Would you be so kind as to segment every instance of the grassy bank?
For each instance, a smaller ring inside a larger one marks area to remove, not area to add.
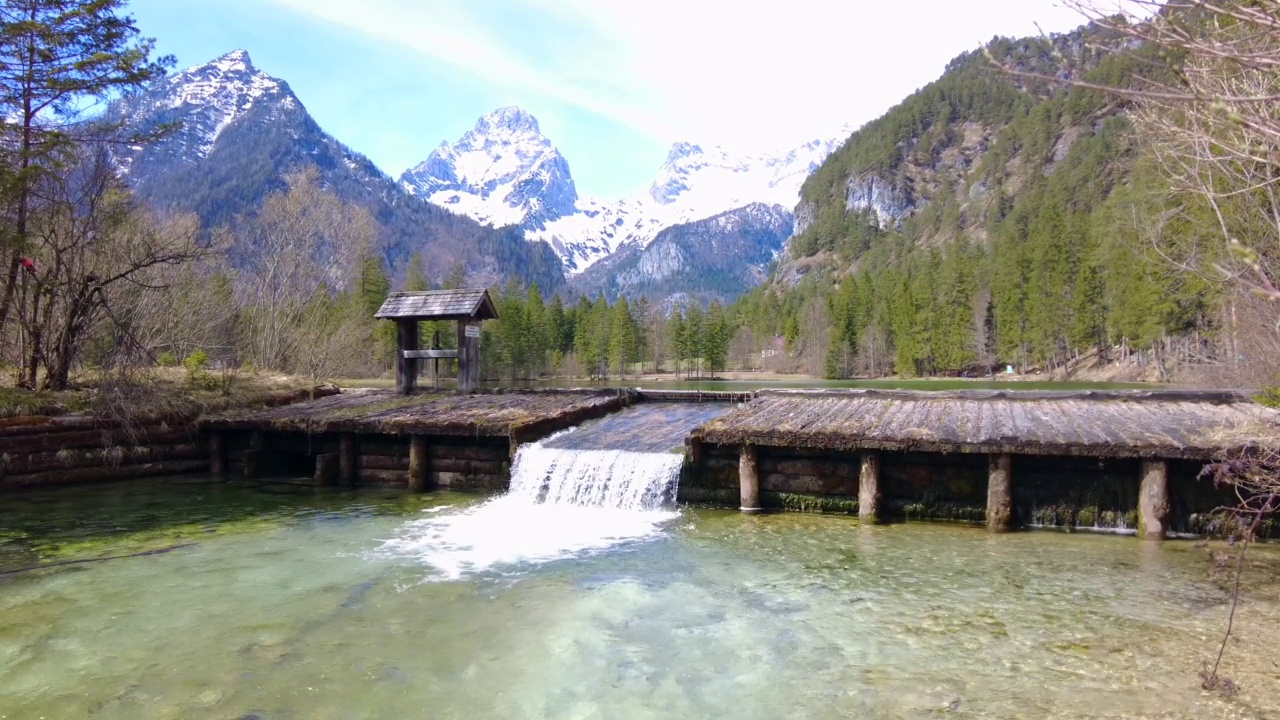
[[[316,386],[300,378],[280,375],[250,373],[218,374],[203,372],[194,373],[178,368],[158,368],[123,376],[81,376],[71,389],[57,392],[8,387],[0,388],[0,420],[38,416],[57,416],[79,414],[130,417],[169,415],[194,416],[216,413],[236,408],[263,406],[295,401],[313,392]]]

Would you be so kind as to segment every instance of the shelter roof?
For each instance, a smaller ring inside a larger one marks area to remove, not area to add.
[[[380,319],[413,320],[489,320],[498,318],[496,307],[487,290],[481,289],[456,289],[413,292],[398,292],[390,294],[374,316]]]

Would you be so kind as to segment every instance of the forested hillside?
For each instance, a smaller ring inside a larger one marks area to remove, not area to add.
[[[1213,290],[1195,276],[1170,272],[1144,248],[1168,197],[1156,191],[1161,180],[1135,137],[1126,105],[1096,91],[1028,81],[996,69],[996,64],[1054,76],[1125,86],[1154,66],[1141,48],[1108,53],[1109,38],[1093,28],[1062,36],[1021,40],[998,39],[953,61],[941,77],[857,132],[805,183],[797,213],[797,232],[772,280],[743,299],[732,309],[757,351],[780,335],[801,370],[832,376],[896,373],[918,375],[982,372],[1007,362],[1021,369],[1051,367],[1083,354],[1146,346],[1171,335],[1196,345],[1213,332],[1217,318]],[[1179,229],[1166,222],[1161,231],[1175,234]]]

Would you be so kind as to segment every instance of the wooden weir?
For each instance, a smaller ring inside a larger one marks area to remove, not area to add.
[[[426,392],[406,397],[390,390],[353,390],[328,398],[248,414],[210,418],[201,427],[210,437],[211,467],[222,468],[228,476],[255,477],[313,475],[312,482],[319,485],[356,484],[393,485],[419,491],[442,488],[461,490],[504,490],[509,482],[510,463],[519,445],[621,409],[635,400],[632,392],[609,390],[492,392],[465,395]]]
[[[1011,528],[1035,491],[1053,498],[1041,506],[1071,505],[1067,520],[1076,524],[1077,506],[1106,495],[1116,516],[1133,516],[1137,524],[1127,528],[1145,537],[1165,537],[1173,511],[1202,518],[1215,508],[1212,483],[1197,479],[1203,463],[1260,443],[1280,446],[1280,415],[1237,393],[1160,391],[1110,392],[827,390],[771,390],[694,430],[688,442],[696,466],[685,474],[693,481],[682,488],[682,498],[732,498],[735,474],[743,510],[757,510],[762,497],[772,496],[775,502],[843,509],[871,521],[883,518],[891,490],[900,511],[924,513],[923,506],[940,498],[948,519],[983,520],[993,532]],[[1099,511],[1091,504],[1085,516],[1092,519]],[[1133,481],[1114,479],[1115,473],[1129,474]],[[1110,486],[1102,487],[1098,478],[1110,475]],[[892,470],[896,477],[888,488],[885,475]]]
[[[314,472],[315,483],[380,483],[420,490],[443,489],[505,490],[517,446],[641,402],[719,402],[726,412],[693,430],[686,440],[686,461],[679,487],[679,500],[737,507],[750,513],[772,508],[849,513],[871,523],[889,518],[956,520],[985,524],[993,532],[1026,525],[1127,532],[1153,538],[1212,529],[1211,512],[1232,500],[1198,474],[1206,462],[1262,444],[1280,446],[1280,412],[1266,409],[1240,394],[1160,391],[1111,392],[824,390],[770,390],[748,393],[633,390],[524,390],[404,395],[400,392],[365,390],[252,414],[206,420],[212,467],[231,475],[264,475],[281,471],[271,461],[293,457],[287,472]],[[410,348],[404,358],[434,357]]]

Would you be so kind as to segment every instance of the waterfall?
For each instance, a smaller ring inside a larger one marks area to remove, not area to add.
[[[561,449],[537,443],[521,448],[513,468],[509,495],[530,505],[537,504],[638,511],[653,510],[674,504],[682,459],[680,454],[597,449]]]
[[[525,571],[528,565],[590,554],[622,544],[656,538],[665,524],[678,515],[674,503],[683,456],[677,453],[612,449],[562,447],[568,431],[545,441],[522,446],[513,465],[510,489],[506,494],[463,510],[444,509],[407,524],[380,548],[378,555],[415,559],[433,569],[431,579],[448,580],[487,571],[509,574]]]

